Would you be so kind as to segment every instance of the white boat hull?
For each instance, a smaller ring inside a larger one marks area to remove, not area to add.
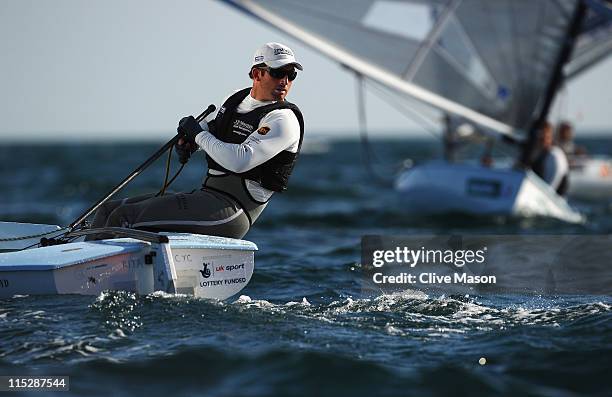
[[[582,215],[570,207],[565,200],[531,171],[487,168],[478,165],[464,164],[451,164],[440,161],[434,161],[412,168],[400,174],[396,181],[396,189],[403,193],[402,200],[409,212],[421,214],[440,214],[456,212],[481,215],[491,215],[495,214],[530,217],[535,216],[550,217],[573,223],[583,222]]]
[[[581,200],[596,201],[612,200],[612,158],[603,157],[589,157],[587,158],[575,157],[572,162],[572,166],[570,170],[568,196]]]
[[[149,294],[155,291],[192,295],[203,298],[224,299],[236,294],[248,284],[253,273],[255,244],[247,241],[219,237],[190,234],[169,233],[161,235],[167,237],[166,242],[150,242],[132,238],[123,238],[86,242],[76,242],[11,252],[0,253],[0,298],[8,298],[17,295],[78,294],[97,295],[106,290],[123,290],[143,294]],[[0,221],[0,226],[8,224]],[[33,225],[33,230],[41,225]]]

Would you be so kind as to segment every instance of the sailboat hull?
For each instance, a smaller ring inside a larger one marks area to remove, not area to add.
[[[590,201],[604,201],[612,199],[612,160],[608,157],[602,156],[600,157],[591,157],[587,158],[575,157],[570,170],[569,183],[569,196],[576,199]]]
[[[550,217],[572,223],[579,223],[583,221],[583,217],[569,206],[566,201],[538,177],[530,171],[488,168],[476,165],[464,164],[451,164],[439,161],[435,161],[418,166],[401,173],[396,181],[396,189],[402,193],[402,201],[409,212],[421,214],[441,214],[455,212],[480,215],[501,215],[531,217],[535,216]]]
[[[43,295],[68,294],[97,295],[106,290],[120,290],[134,292],[138,294],[148,294],[159,291],[213,299],[225,299],[236,294],[244,288],[250,280],[254,269],[254,253],[257,249],[256,245],[248,241],[220,237],[183,233],[163,233],[159,242],[144,241],[136,238],[119,238],[87,242],[83,241],[15,251],[0,253],[0,298],[9,298],[18,295]],[[43,225],[31,225],[31,231],[56,229]],[[0,226],[11,228],[11,222],[0,222]],[[12,225],[24,231],[28,224]]]

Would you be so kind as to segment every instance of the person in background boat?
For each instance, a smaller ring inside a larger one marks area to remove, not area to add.
[[[186,193],[169,194],[158,197],[145,196],[107,203],[96,213],[92,227],[118,226],[155,231],[187,232],[237,238],[242,238],[264,210],[274,193],[285,191],[301,147],[304,131],[304,122],[302,114],[297,106],[285,100],[297,75],[297,70],[304,70],[289,47],[279,43],[267,43],[257,50],[252,60],[249,75],[252,80],[252,86],[233,93],[223,103],[214,120],[198,122],[191,115],[180,120],[177,131],[184,136],[175,147],[181,163],[185,164],[197,149],[205,151],[208,170],[202,188]]]
[[[568,158],[569,164],[570,162],[570,167],[576,165],[576,156],[586,156],[587,152],[585,148],[581,146],[576,145],[573,138],[573,128],[572,124],[567,121],[562,121],[559,125],[557,129],[556,140],[557,144],[565,153]]]
[[[562,149],[553,144],[553,126],[548,122],[544,122],[538,138],[539,152],[532,166],[534,172],[546,182],[560,195],[566,195],[568,184],[569,166],[567,158]]]

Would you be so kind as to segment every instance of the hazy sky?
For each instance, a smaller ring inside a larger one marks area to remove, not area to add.
[[[23,139],[41,137],[47,139],[74,139],[156,138],[171,137],[178,121],[183,115],[200,113],[209,103],[217,104],[233,90],[251,85],[247,75],[252,55],[257,47],[268,41],[280,41],[292,47],[305,70],[297,79],[288,99],[298,104],[306,117],[308,131],[356,136],[357,124],[354,76],[307,47],[217,1],[108,0],[102,1],[58,0],[0,0],[0,139]],[[569,85],[564,107],[579,129],[612,129],[612,60],[610,58]],[[374,96],[368,95],[368,122],[372,130],[397,132],[420,129],[418,125]]]

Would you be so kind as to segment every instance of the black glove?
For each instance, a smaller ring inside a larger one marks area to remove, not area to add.
[[[181,119],[177,128],[177,132],[182,135],[185,141],[190,144],[194,147],[196,147],[195,138],[197,134],[203,131],[203,130],[199,124],[193,116],[188,116]]]
[[[182,143],[180,146],[178,142],[175,146],[175,150],[178,155],[180,164],[186,164],[188,161],[192,153],[193,153],[197,150],[197,146],[195,144],[193,145],[187,142]]]

